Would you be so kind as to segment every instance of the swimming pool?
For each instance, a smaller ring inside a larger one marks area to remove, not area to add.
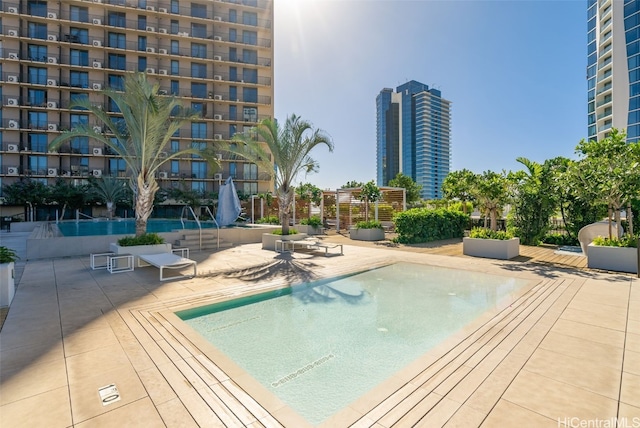
[[[270,391],[315,426],[326,420],[409,364],[504,299],[513,296],[529,281],[521,279],[407,263],[400,263],[344,277],[326,280],[176,313],[184,321]]]
[[[85,236],[106,235],[135,234],[135,219],[128,219],[125,220],[78,221],[80,222],[71,221],[59,222],[57,225],[61,233],[65,236]],[[183,226],[180,220],[166,219],[150,219],[147,223],[147,231],[157,233],[170,232],[174,230],[183,229]],[[198,229],[197,223],[192,220],[189,221],[185,220],[184,223],[184,229]],[[201,222],[202,228],[214,228],[215,224],[212,222]]]

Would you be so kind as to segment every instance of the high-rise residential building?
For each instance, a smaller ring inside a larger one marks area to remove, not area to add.
[[[588,92],[588,140],[597,140],[607,137],[611,128],[626,129],[628,141],[638,141],[640,137],[640,1],[632,0],[588,0],[588,57],[587,70]]]
[[[397,87],[395,92],[389,88],[385,88],[379,93],[376,100],[377,120],[376,132],[377,144],[377,186],[386,186],[399,172],[410,177],[418,184],[422,186],[421,196],[425,199],[438,199],[442,197],[441,185],[450,170],[451,155],[450,148],[451,124],[451,102],[443,98],[440,91],[416,81],[410,81]]]
[[[255,125],[264,118],[273,118],[273,0],[194,0],[189,2],[174,0],[58,0],[16,0],[1,2],[0,69],[2,108],[0,112],[0,184],[9,184],[25,176],[50,184],[61,178],[76,184],[84,183],[90,175],[126,177],[125,163],[95,141],[85,138],[75,138],[54,153],[47,151],[48,144],[61,132],[81,123],[101,125],[83,110],[69,108],[75,98],[87,97],[114,116],[120,115],[100,90],[107,87],[118,90],[126,73],[145,71],[149,79],[160,84],[161,93],[178,96],[184,105],[200,111],[201,119],[190,123],[177,133],[166,148],[168,153],[194,146],[202,148],[227,139]],[[272,189],[271,179],[254,164],[220,154],[222,170],[214,171],[203,159],[192,156],[169,161],[158,174],[161,187],[186,187],[196,191],[215,192],[223,179],[232,176],[239,191],[254,194]]]

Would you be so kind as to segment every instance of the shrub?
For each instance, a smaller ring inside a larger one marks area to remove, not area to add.
[[[358,229],[383,229],[381,222],[375,220],[372,220],[368,221],[360,221],[355,224],[355,228]]]
[[[124,237],[118,240],[118,245],[125,247],[127,246],[146,245],[150,245],[163,244],[165,239],[156,233],[146,233],[139,236],[130,236]]]
[[[455,238],[459,238],[463,237],[465,228],[469,221],[469,215],[463,213],[458,211],[443,209],[414,208],[398,214],[394,216],[395,229],[398,234],[394,241],[402,243],[420,243]]]
[[[550,233],[545,235],[541,242],[546,244],[557,245],[579,245],[577,238],[573,237],[568,234],[556,233]]]
[[[0,263],[9,263],[14,262],[19,259],[19,258],[14,250],[4,246],[0,246]]]
[[[593,244],[600,246],[621,247],[630,247],[637,248],[638,237],[630,235],[626,235],[619,238],[614,238],[610,239],[606,237],[599,236],[593,239]]]
[[[300,222],[300,224],[315,227],[321,227],[322,225],[322,221],[320,217],[318,216],[313,216],[309,218],[303,218]]]
[[[276,225],[280,224],[279,218],[276,216],[266,216],[257,220],[258,225],[259,224],[269,224]]]
[[[470,237],[473,238],[484,239],[488,239],[507,240],[513,238],[513,234],[509,232],[505,231],[494,231],[490,229],[486,228],[473,228],[470,232]]]
[[[291,235],[297,234],[298,232],[296,229],[290,228],[288,234]],[[271,232],[275,235],[282,235],[282,229],[278,229]]]

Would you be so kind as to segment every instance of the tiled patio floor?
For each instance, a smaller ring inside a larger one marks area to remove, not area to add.
[[[517,261],[501,261],[397,250],[371,245],[346,245],[343,256],[326,257],[301,253],[281,255],[261,249],[259,244],[249,244],[211,253],[191,253],[199,263],[198,278],[160,283],[157,268],[148,268],[112,275],[103,270],[90,271],[88,257],[29,261],[24,268],[17,293],[0,334],[0,427],[128,426],[271,426],[300,427],[309,425],[176,319],[172,312],[180,308],[352,272],[397,261],[413,262],[531,279],[530,285],[518,298],[498,310],[488,313],[324,423],[328,427],[483,426],[573,426],[582,421],[610,420],[626,421],[629,427],[640,418],[640,284],[635,277]],[[97,389],[113,382],[117,386],[122,400],[103,407]]]

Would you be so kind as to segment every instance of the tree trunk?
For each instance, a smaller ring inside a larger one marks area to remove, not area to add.
[[[609,238],[611,241],[612,237],[612,208],[610,203],[608,206],[608,228]]]
[[[490,211],[490,218],[491,230],[496,231],[497,229],[497,213],[495,208],[492,208]]]
[[[633,235],[633,214],[631,204],[629,201],[627,204],[627,219],[628,229],[629,235]]]
[[[136,194],[134,210],[135,210],[136,226],[136,236],[140,236],[146,233],[147,221],[151,214],[153,209],[153,202],[154,196],[159,187],[153,178],[149,179],[145,182],[142,176],[138,176]]]
[[[282,235],[285,236],[289,234],[290,207],[291,206],[292,192],[279,192],[278,196],[279,200],[280,217],[282,229]]]

